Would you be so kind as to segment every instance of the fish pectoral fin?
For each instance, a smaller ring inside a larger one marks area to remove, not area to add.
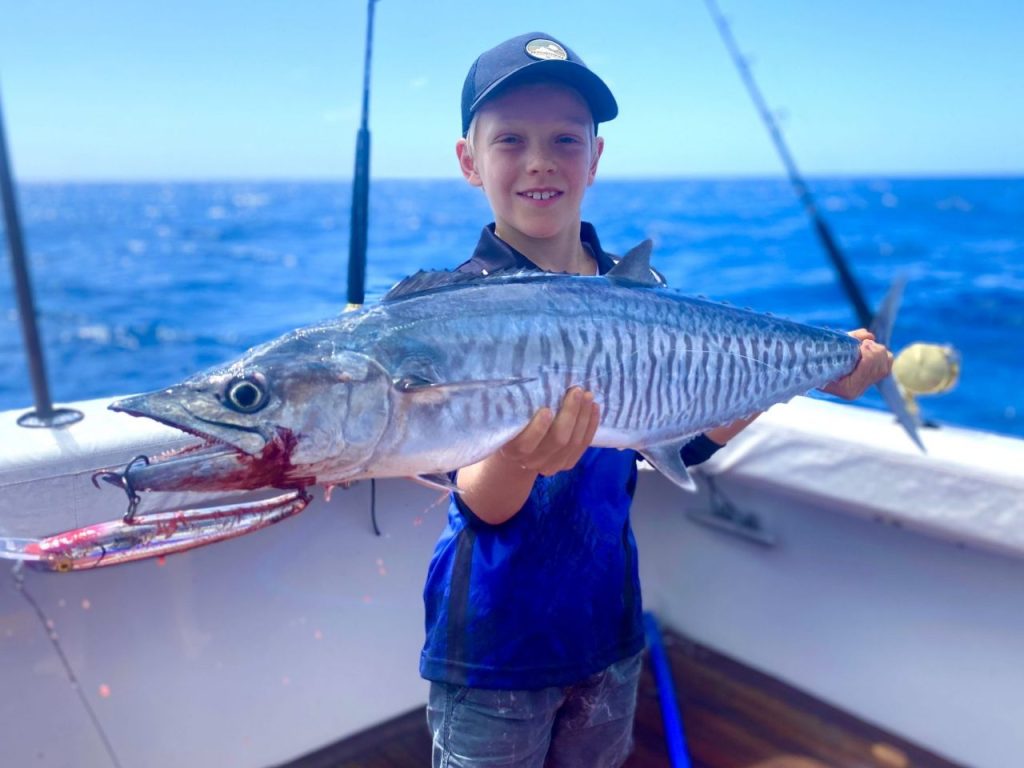
[[[393,387],[399,392],[412,394],[421,393],[441,396],[462,391],[511,386],[536,381],[536,377],[521,377],[456,380],[445,380],[444,375],[437,370],[432,359],[424,355],[414,354],[405,358],[393,372]]]
[[[447,474],[441,473],[434,473],[409,477],[414,481],[429,488],[441,490],[447,492],[459,492],[457,485],[451,480]]]
[[[668,479],[685,490],[692,492],[696,491],[697,487],[681,457],[681,449],[692,440],[694,436],[686,436],[685,438],[668,443],[643,448],[638,451],[644,458],[651,465]]]
[[[411,393],[429,390],[437,392],[441,391],[452,392],[484,388],[490,388],[519,385],[532,382],[537,379],[530,377],[522,377],[503,379],[472,380],[448,382],[433,381],[417,376],[404,376],[394,380],[394,386],[398,391]]]
[[[415,375],[405,375],[398,378],[394,379],[393,384],[394,388],[403,392],[409,392],[419,390],[436,386],[436,382],[421,376]]]

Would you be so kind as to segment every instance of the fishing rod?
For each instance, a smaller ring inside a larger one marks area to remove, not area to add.
[[[856,280],[827,223],[820,213],[810,190],[798,170],[773,114],[767,105],[753,77],[746,59],[739,50],[728,23],[718,8],[716,0],[705,0],[706,5],[725,45],[786,169],[790,182],[806,212],[811,219],[816,233],[837,272],[843,288],[854,309],[860,323],[865,329],[870,327],[873,315]]]
[[[370,136],[368,124],[373,27],[375,5],[378,0],[368,0],[363,85],[360,127],[357,136],[350,225],[350,240],[347,288],[347,311],[361,307],[365,300],[365,282],[368,233]],[[371,520],[374,533],[378,536],[382,535],[377,521],[375,480],[371,479]]]
[[[368,127],[368,120],[374,10],[377,0],[368,0],[361,121],[357,136],[351,212],[350,239],[347,294],[348,308],[358,307],[364,303],[368,220],[370,133]]]
[[[705,0],[709,13],[786,169],[791,184],[811,221],[818,238],[830,259],[861,326],[870,329],[874,316],[852,272],[826,221],[819,211],[812,193],[800,173],[783,137],[774,115],[768,106],[755,81],[746,59],[740,51],[727,21],[722,14],[715,0]],[[896,357],[893,369],[894,376],[899,383],[904,400],[914,419],[919,421],[919,408],[913,396],[925,394],[941,394],[953,388],[959,378],[960,354],[951,346],[928,343],[916,343],[901,351]]]
[[[78,421],[83,417],[80,412],[72,409],[55,409],[50,396],[45,365],[37,322],[37,317],[18,212],[12,173],[7,147],[2,110],[0,105],[0,195],[3,205],[5,229],[11,258],[11,266],[23,339],[27,356],[31,383],[34,395],[35,409],[19,417],[18,424],[27,427],[53,427],[64,426]]]

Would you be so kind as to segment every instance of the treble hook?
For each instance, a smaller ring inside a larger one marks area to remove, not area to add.
[[[113,485],[121,487],[125,491],[128,498],[128,508],[122,519],[125,524],[132,524],[141,498],[135,490],[129,477],[129,473],[136,464],[141,461],[144,466],[148,466],[151,462],[146,455],[138,455],[130,461],[122,472],[110,470],[102,470],[94,473],[91,479],[94,487],[99,488],[98,479],[101,479]]]

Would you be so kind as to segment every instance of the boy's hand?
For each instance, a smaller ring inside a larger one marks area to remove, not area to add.
[[[874,341],[874,336],[869,330],[859,329],[848,334],[861,341],[861,357],[855,369],[848,375],[821,388],[825,392],[850,400],[858,398],[870,387],[890,374],[894,355],[884,346]]]
[[[574,466],[592,441],[600,420],[599,408],[593,401],[593,394],[574,386],[566,393],[556,415],[548,407],[538,411],[522,432],[489,457],[458,472],[457,479],[463,501],[478,518],[493,525],[501,524],[517,514],[528,498],[538,474],[551,475]]]
[[[553,415],[549,408],[544,408],[537,412],[523,431],[500,449],[501,455],[507,460],[529,471],[548,476],[575,466],[592,441],[599,425],[600,417],[599,407],[593,400],[593,393],[574,386],[565,395],[557,413]]]

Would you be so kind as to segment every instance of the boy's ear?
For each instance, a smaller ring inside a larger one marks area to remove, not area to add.
[[[467,139],[461,137],[456,144],[456,152],[463,175],[472,186],[481,187],[482,183]]]
[[[603,152],[604,144],[604,139],[600,136],[594,136],[594,152],[589,171],[587,186],[591,185],[595,179],[599,161]]]

